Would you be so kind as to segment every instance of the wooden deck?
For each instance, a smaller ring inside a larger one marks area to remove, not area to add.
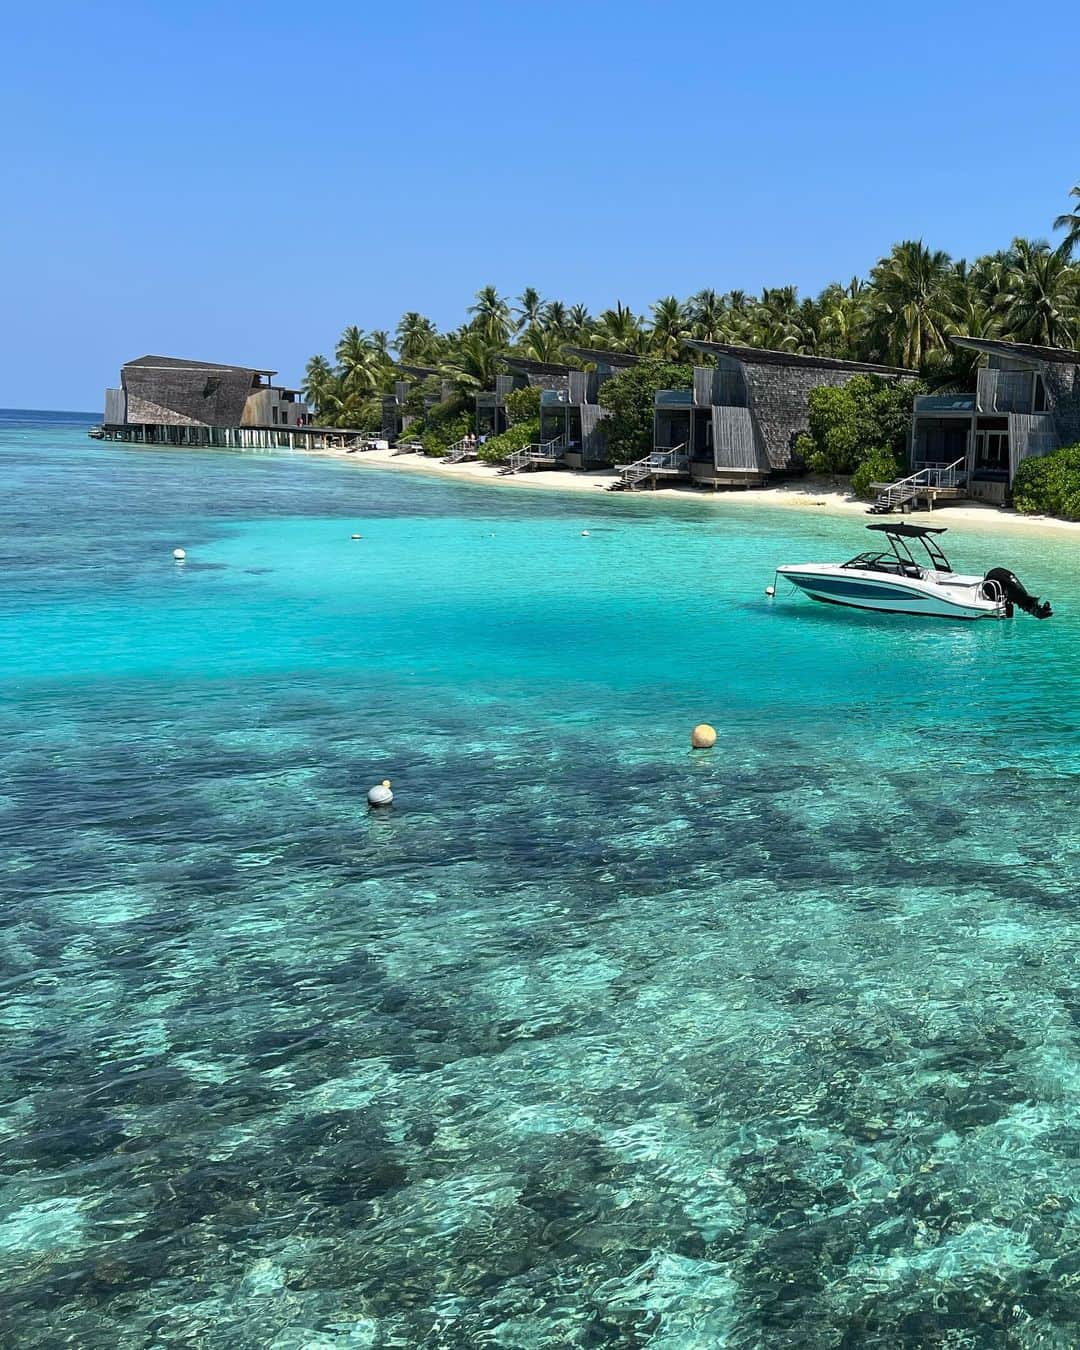
[[[936,502],[966,500],[970,495],[965,486],[919,486],[902,500],[895,503],[893,508],[901,511],[923,509],[932,511]],[[871,490],[879,494],[887,492],[891,484],[871,483]]]
[[[906,477],[891,483],[873,481],[869,486],[876,495],[874,505],[871,509],[874,514],[887,514],[894,510],[917,509],[921,502],[931,512],[938,501],[963,499],[970,495],[968,483],[969,475],[964,465],[964,459],[960,458],[950,464],[925,465]]]

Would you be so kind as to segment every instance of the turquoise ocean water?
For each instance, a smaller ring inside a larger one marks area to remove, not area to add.
[[[1080,540],[950,531],[948,552],[963,571],[1004,563],[1057,608],[1054,620],[966,625],[857,614],[763,592],[778,562],[847,557],[863,547],[861,519],[710,504],[491,489],[297,456],[127,450],[91,442],[76,416],[0,413],[0,1345],[136,1347],[718,1347],[1075,1346],[1080,1340],[1080,832]],[[704,719],[720,730],[713,752],[689,754],[688,729]],[[365,789],[392,779],[395,808],[369,814]]]

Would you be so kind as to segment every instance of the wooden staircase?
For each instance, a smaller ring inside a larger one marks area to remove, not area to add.
[[[475,453],[475,446],[465,437],[451,445],[447,450],[443,458],[443,464],[456,464],[469,458]]]
[[[621,468],[619,472],[619,478],[608,490],[615,491],[634,490],[661,477],[683,477],[689,472],[689,458],[685,442],[675,447],[654,451],[641,459]]]
[[[948,465],[926,465],[907,477],[892,483],[872,483],[870,487],[878,493],[870,510],[870,514],[887,514],[925,499],[928,509],[932,510],[935,500],[943,498],[953,499],[966,495],[967,479],[966,456]]]
[[[507,462],[498,472],[502,475],[511,475],[526,469],[541,467],[552,467],[563,462],[569,443],[567,437],[563,436],[544,442],[532,443],[511,454]]]

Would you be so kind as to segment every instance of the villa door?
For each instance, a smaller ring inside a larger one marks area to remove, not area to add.
[[[1009,438],[1007,430],[977,430],[975,437],[975,449],[974,464],[975,470],[988,470],[996,472],[1008,472],[1009,462]]]

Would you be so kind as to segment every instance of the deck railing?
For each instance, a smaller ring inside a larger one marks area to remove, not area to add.
[[[475,442],[471,441],[469,437],[464,437],[447,448],[443,463],[454,464],[460,462],[467,458],[475,450]]]
[[[976,404],[976,396],[972,393],[941,393],[917,396],[914,401],[914,414],[928,414],[942,412],[974,412]]]
[[[967,481],[966,455],[950,464],[926,464],[911,475],[890,484],[871,484],[879,490],[875,503],[875,510],[888,511],[903,505],[921,495],[929,489],[957,488],[965,485]]]
[[[687,453],[687,446],[685,442],[674,447],[656,450],[639,460],[620,469],[620,480],[625,487],[634,487],[646,480],[659,474],[678,474],[687,472],[689,468],[689,457]]]
[[[505,474],[512,474],[532,465],[558,463],[562,461],[569,444],[567,436],[559,436],[544,442],[532,443],[511,454],[506,465],[501,472]]]

